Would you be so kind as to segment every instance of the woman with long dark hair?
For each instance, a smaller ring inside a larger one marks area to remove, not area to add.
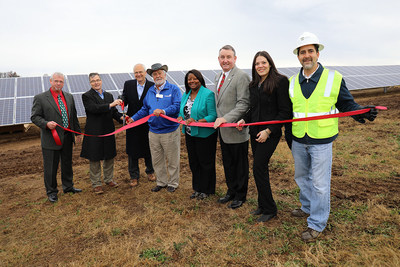
[[[292,105],[288,93],[289,83],[288,78],[278,72],[270,55],[264,51],[258,51],[254,57],[252,65],[252,80],[249,85],[250,95],[250,109],[245,118],[238,122],[238,129],[241,130],[240,124],[252,122],[256,122],[276,120],[284,120],[291,119],[292,115]],[[270,159],[276,148],[282,135],[282,124],[272,124],[268,125],[250,126],[251,145],[253,156],[253,173],[258,193],[258,208],[250,213],[253,215],[262,215],[256,220],[260,222],[265,222],[273,218],[277,215],[277,207],[272,195],[269,177],[269,170],[268,166]]]
[[[194,193],[189,197],[192,199],[196,198],[201,199],[207,198],[210,194],[215,194],[216,176],[215,163],[217,135],[215,129],[211,128],[189,126],[193,122],[214,122],[217,116],[214,93],[205,87],[205,82],[201,73],[197,70],[193,69],[188,72],[185,77],[185,84],[186,92],[182,97],[178,121],[185,120],[186,124],[183,126],[182,130],[185,135],[186,145],[188,153],[189,163],[192,173],[192,182]]]

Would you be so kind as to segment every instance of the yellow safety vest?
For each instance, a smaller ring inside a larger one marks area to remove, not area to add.
[[[342,76],[338,71],[329,70],[324,68],[316,87],[310,97],[307,100],[303,95],[299,81],[299,74],[290,78],[289,94],[293,105],[293,118],[302,118],[339,113],[335,106],[341,86]],[[338,118],[327,118],[329,119],[316,120],[301,122],[292,122],[292,132],[295,137],[300,138],[304,137],[306,133],[312,138],[317,139],[331,138],[338,133]]]

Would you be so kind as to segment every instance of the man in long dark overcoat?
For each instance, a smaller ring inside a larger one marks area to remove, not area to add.
[[[155,181],[156,179],[154,173],[149,145],[149,137],[148,139],[149,127],[147,122],[136,127],[128,129],[126,133],[126,153],[128,154],[129,160],[128,165],[131,181],[130,185],[133,187],[137,186],[140,175],[140,171],[138,162],[139,158],[144,158],[146,169],[145,171],[150,181]],[[154,85],[154,83],[146,79],[146,75],[145,66],[142,64],[136,64],[134,67],[134,73],[135,79],[126,81],[124,85],[123,94],[123,99],[128,108],[127,115],[132,116],[143,107],[143,101],[150,87]]]
[[[82,95],[82,99],[86,114],[86,120],[85,133],[92,135],[103,135],[115,131],[113,119],[122,123],[122,114],[117,111],[116,106],[122,103],[121,99],[114,100],[112,94],[105,92],[102,88],[102,81],[99,73],[89,73],[89,80],[91,89]],[[90,179],[95,193],[99,194],[103,193],[101,178],[101,161],[103,161],[103,176],[105,184],[111,187],[118,187],[117,183],[113,181],[114,171],[114,158],[116,155],[116,148],[115,135],[104,137],[99,137],[85,136],[83,142],[81,156],[90,160]]]

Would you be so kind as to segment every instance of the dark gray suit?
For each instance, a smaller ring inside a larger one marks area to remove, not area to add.
[[[56,176],[59,162],[61,157],[61,177],[63,190],[67,191],[73,188],[72,153],[72,145],[74,142],[74,134],[65,131],[59,127],[55,127],[60,138],[62,145],[58,146],[55,142],[50,129],[47,128],[47,123],[52,120],[60,125],[63,125],[61,113],[49,89],[48,91],[39,94],[34,97],[31,115],[31,121],[41,129],[41,143],[43,156],[44,172],[44,179],[47,195],[57,194],[58,193]],[[66,102],[69,120],[69,128],[80,133],[80,127],[73,97],[70,93],[63,92],[64,97]]]
[[[249,174],[248,157],[248,144],[249,136],[247,127],[240,132],[235,128],[219,128],[220,143],[224,168],[228,190],[227,195],[233,196],[235,200],[246,201]],[[219,94],[215,89],[216,104],[217,114],[219,118],[224,117],[228,123],[234,123],[242,119],[249,109],[249,85],[250,79],[247,74],[235,66],[231,70],[222,87]],[[215,77],[215,83],[217,88],[219,84],[219,80],[222,74],[222,72]]]

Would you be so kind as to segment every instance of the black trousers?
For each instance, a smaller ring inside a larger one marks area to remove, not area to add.
[[[246,201],[247,192],[248,186],[249,173],[248,152],[248,141],[241,143],[230,144],[224,143],[220,136],[220,141],[224,170],[228,189],[227,194],[233,196],[235,201],[236,200]]]
[[[139,160],[138,158],[134,158],[130,155],[128,153],[128,168],[131,180],[132,179],[139,179],[140,177]],[[154,173],[154,169],[153,169],[151,156],[143,158],[145,159],[145,164],[146,168],[145,172],[148,174],[150,174]]]
[[[58,193],[57,184],[57,172],[59,163],[61,158],[61,178],[63,191],[67,191],[73,188],[73,183],[72,155],[72,134],[68,132],[64,132],[64,142],[60,150],[51,150],[42,148],[43,159],[44,173],[44,181],[47,195],[52,195]]]
[[[280,136],[276,137],[268,138],[265,143],[260,143],[255,140],[256,138],[255,136],[251,136],[251,144],[253,156],[253,173],[258,193],[258,206],[264,214],[273,214],[277,213],[277,209],[276,204],[273,198],[270,184],[269,173],[269,163],[270,159],[274,152],[280,140]]]
[[[186,145],[188,153],[189,163],[192,174],[192,186],[194,191],[209,194],[215,194],[216,178],[216,170],[215,166],[216,150],[217,134],[216,132],[211,135],[205,138],[195,137],[185,134]]]

